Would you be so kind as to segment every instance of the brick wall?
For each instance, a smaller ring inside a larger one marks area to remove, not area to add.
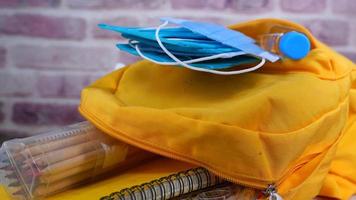
[[[101,0],[0,0],[0,140],[32,134],[48,128],[59,126],[83,120],[76,111],[81,89],[97,78],[113,69],[116,63],[130,63],[136,59],[116,50],[114,43],[122,39],[115,34],[99,30],[95,25],[100,22],[125,25],[156,26],[160,16],[171,16],[209,20],[225,24],[229,24],[255,18],[270,17],[286,18],[304,24],[320,39],[355,61],[356,58],[356,0],[212,0]]]

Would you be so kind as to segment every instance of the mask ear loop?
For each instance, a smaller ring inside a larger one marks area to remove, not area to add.
[[[233,75],[245,73],[253,71],[258,69],[264,65],[265,64],[265,60],[263,57],[260,63],[253,67],[245,69],[233,71],[227,71],[229,72],[215,70],[205,69],[196,67],[189,65],[184,62],[180,60],[165,48],[163,44],[160,39],[159,35],[160,29],[167,25],[168,23],[168,21],[166,21],[160,25],[156,30],[155,35],[157,41],[159,45],[162,49],[168,56],[179,64],[189,69],[197,71],[206,72],[221,75]]]

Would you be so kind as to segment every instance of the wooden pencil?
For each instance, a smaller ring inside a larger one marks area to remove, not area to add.
[[[72,175],[82,173],[80,172],[86,171],[91,169],[95,174],[96,175],[104,173],[110,170],[121,171],[128,168],[133,166],[133,165],[145,160],[149,159],[155,156],[154,154],[142,151],[140,152],[142,153],[135,152],[131,152],[134,154],[129,154],[125,160],[116,162],[109,166],[102,166],[104,165],[98,166],[97,160],[80,165],[67,170],[63,170],[56,173],[42,173],[40,177],[39,178],[41,183],[44,183],[51,184],[52,182],[68,178]]]
[[[65,148],[46,153],[42,155],[38,155],[29,160],[30,162],[34,162],[38,166],[47,166],[57,162],[69,159],[79,155],[81,155],[96,149],[97,147],[98,149],[98,142],[96,141],[88,141],[90,142],[86,142],[79,144],[75,145]]]
[[[45,182],[37,186],[34,192],[35,196],[46,196],[62,190],[66,188],[82,181],[89,180],[94,175],[92,169],[89,169],[89,170],[70,176],[60,179],[54,182]],[[149,158],[152,158],[154,155],[150,153],[145,154],[144,152],[143,154],[135,156],[133,156],[122,162],[115,169],[121,171],[130,167],[131,167],[139,162]],[[100,174],[106,172],[109,168],[107,169],[103,169],[97,174]]]
[[[47,174],[49,173],[44,173],[39,177],[40,183],[45,183],[49,184],[69,177],[73,175],[78,174],[91,169],[94,171],[95,165],[96,165],[96,161],[91,161],[78,166],[76,166],[68,170],[63,171],[58,173],[52,174],[54,173]]]
[[[94,150],[89,152],[66,160],[61,162],[56,163],[47,167],[40,172],[45,173],[57,173],[61,171],[67,170],[73,167],[74,166],[78,166],[84,163],[95,161],[99,158],[100,159],[98,156],[98,150]]]
[[[34,195],[37,196],[46,196],[62,190],[70,186],[72,186],[91,177],[90,169],[89,171],[78,174],[70,177],[66,179],[61,180],[53,183],[49,185],[47,184],[39,184],[36,188],[34,192]]]
[[[92,133],[87,133],[85,134],[80,134],[69,137],[64,138],[51,141],[38,144],[31,146],[27,149],[31,154],[33,156],[35,156],[43,153],[50,152],[55,150],[64,148],[70,146],[78,144],[85,142],[87,142],[90,137],[89,134],[94,134]]]

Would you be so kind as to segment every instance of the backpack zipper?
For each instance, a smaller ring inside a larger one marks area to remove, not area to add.
[[[268,198],[268,200],[283,200],[283,199],[278,193],[276,186],[274,184],[270,184],[270,186],[269,184],[265,191],[262,192],[266,195],[265,196],[269,197]]]

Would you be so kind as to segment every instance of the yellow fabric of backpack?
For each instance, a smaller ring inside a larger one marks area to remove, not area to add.
[[[306,58],[296,61],[286,59],[281,62],[268,63],[257,71],[240,75],[224,76],[194,71],[176,66],[161,66],[148,61],[140,61],[109,74],[83,90],[79,109],[82,115],[106,133],[130,144],[164,156],[207,168],[218,175],[239,184],[264,190],[270,183],[276,186],[280,195],[285,199],[302,200],[311,199],[318,195],[340,199],[348,199],[356,190],[356,126],[354,122],[356,118],[356,83],[353,63],[314,38],[308,30],[301,26],[288,21],[271,19],[261,19],[229,27],[255,38],[266,32],[271,24],[289,27],[307,35],[311,42],[313,48]]]

